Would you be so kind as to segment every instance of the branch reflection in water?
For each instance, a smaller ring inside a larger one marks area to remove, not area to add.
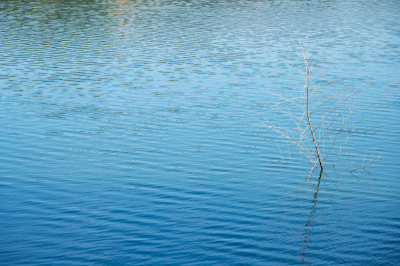
[[[318,195],[322,178],[323,172],[322,168],[319,174],[318,180],[314,194],[314,196],[312,202],[311,210],[306,223],[305,226],[305,230],[303,243],[301,248],[299,252],[299,256],[301,257],[301,261],[305,262],[305,253],[308,247],[309,242],[312,229],[312,223],[314,215],[316,212],[317,203],[318,199]]]

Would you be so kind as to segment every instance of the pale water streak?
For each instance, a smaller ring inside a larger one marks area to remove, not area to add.
[[[33,264],[242,264],[259,265],[296,264],[331,265],[344,264],[397,265],[400,260],[400,187],[399,183],[400,129],[400,6],[398,1],[297,1],[293,0],[271,1],[179,1],[167,0],[121,1],[115,0],[93,1],[22,1],[2,0],[0,7],[0,265]],[[353,89],[357,91],[352,100],[356,108],[350,120],[355,125],[355,132],[333,169],[330,162],[318,183],[318,173],[308,181],[310,164],[278,135],[266,127],[267,120],[285,127],[290,121],[271,112],[271,107],[280,96],[296,96],[304,86],[304,72],[299,43],[310,52],[312,67],[312,84],[323,97]],[[361,170],[364,156],[375,159],[365,170]]]

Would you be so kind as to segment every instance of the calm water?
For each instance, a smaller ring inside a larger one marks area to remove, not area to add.
[[[0,8],[0,265],[29,264],[248,264],[252,265],[307,264],[398,265],[400,261],[400,108],[400,1],[345,0],[277,1],[186,0],[105,1],[21,1],[1,0]],[[304,86],[304,71],[299,43],[306,47],[311,57],[313,86],[324,96],[356,89],[352,100],[355,108],[349,120],[354,126],[355,132],[334,167],[327,168],[318,187],[318,174],[308,178],[311,164],[266,125],[271,122],[279,126],[289,126],[287,119],[270,111],[278,98],[296,95]],[[365,170],[351,171],[364,166],[363,155],[374,160]]]

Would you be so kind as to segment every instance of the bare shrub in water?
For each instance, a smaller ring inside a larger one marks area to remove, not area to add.
[[[353,110],[353,105],[348,102],[354,91],[349,91],[344,94],[340,93],[320,98],[313,97],[314,89],[311,88],[311,75],[308,55],[303,48],[302,52],[305,68],[305,85],[300,97],[288,98],[278,95],[282,99],[272,106],[272,110],[285,116],[290,119],[292,123],[290,128],[281,127],[270,124],[266,126],[278,133],[291,143],[295,145],[298,149],[310,162],[312,166],[310,176],[319,165],[321,172],[328,157],[333,153],[340,154],[344,146],[355,129],[349,127],[348,119]]]

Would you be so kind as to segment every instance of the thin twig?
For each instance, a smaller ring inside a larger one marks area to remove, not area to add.
[[[321,172],[323,169],[323,164],[322,162],[320,153],[319,148],[315,139],[313,128],[312,128],[310,115],[309,108],[309,91],[310,75],[308,61],[305,51],[303,51],[303,56],[306,70],[305,75],[306,73],[306,88],[307,92],[306,107],[307,119],[309,127],[312,137],[313,142],[315,147],[318,159],[321,168]]]

